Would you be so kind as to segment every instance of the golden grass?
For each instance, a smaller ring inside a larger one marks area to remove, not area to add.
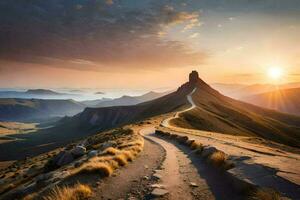
[[[280,200],[281,198],[280,194],[276,191],[274,189],[268,188],[260,188],[258,189],[254,192],[253,193],[250,198],[252,200]]]
[[[82,200],[87,199],[92,196],[92,191],[90,187],[86,185],[79,183],[72,187],[56,187],[52,190],[48,196],[44,197],[43,196],[43,200]]]
[[[226,161],[227,157],[225,153],[221,151],[217,151],[213,153],[208,157],[209,162],[215,166],[220,167],[218,166],[222,166]]]
[[[96,173],[100,174],[101,177],[110,177],[113,172],[113,166],[111,164],[103,162],[87,162],[89,163],[85,164],[73,173],[73,174],[90,173]]]
[[[114,155],[115,155],[120,151],[112,147],[108,147],[110,148],[105,149],[103,153],[103,154]]]
[[[114,160],[120,165],[118,166],[123,166],[127,165],[127,160],[124,154],[118,154],[120,155],[116,155],[114,158]]]
[[[134,157],[135,157],[133,153],[129,151],[123,151],[123,153],[125,157],[127,160],[127,161],[131,161],[129,162],[133,161]]]
[[[203,147],[202,143],[201,143],[197,141],[193,141],[192,143],[191,141],[190,147],[192,150],[201,149],[203,149]]]

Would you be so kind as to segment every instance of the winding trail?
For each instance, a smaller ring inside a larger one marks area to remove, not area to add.
[[[166,153],[166,157],[160,170],[156,170],[156,172],[160,177],[159,183],[168,191],[168,195],[163,196],[159,199],[177,200],[181,200],[183,199],[188,200],[205,199],[209,200],[216,199],[229,200],[236,199],[234,200],[244,199],[242,195],[238,191],[231,187],[231,184],[224,174],[212,168],[202,161],[199,156],[191,152],[190,149],[184,146],[169,142],[154,135],[154,126],[149,128],[143,128],[140,132],[144,137],[157,143],[165,149]]]
[[[194,88],[192,92],[188,95],[187,94],[187,99],[188,101],[191,105],[192,106],[184,110],[176,112],[174,116],[166,119],[161,122],[161,125],[167,128],[173,127],[169,122],[174,119],[179,118],[179,115],[182,113],[187,112],[195,108],[196,106],[196,105],[193,100],[192,97],[192,96],[197,89],[198,88]]]

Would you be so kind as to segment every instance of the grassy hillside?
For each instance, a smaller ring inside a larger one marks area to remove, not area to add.
[[[7,98],[5,99],[0,99],[0,120],[5,121],[27,121],[40,119],[44,119],[57,116],[74,115],[80,112],[84,109],[84,105],[79,103],[72,100],[53,100],[31,99],[23,99]]]
[[[202,82],[198,82],[196,86],[198,89],[193,95],[193,99],[197,106],[197,108],[185,113],[181,114],[179,119],[172,120],[172,123],[181,127],[195,128],[201,130],[212,131],[229,134],[251,136],[257,136],[278,142],[294,146],[300,146],[300,117],[286,114],[266,109],[232,99],[222,95],[218,92]]]
[[[244,101],[263,107],[269,108],[270,109],[274,109],[279,111],[297,115],[300,115],[300,88],[294,88],[292,89],[283,89],[277,90],[270,92],[264,93],[243,98]]]

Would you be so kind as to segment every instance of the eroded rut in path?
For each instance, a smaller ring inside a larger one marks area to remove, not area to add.
[[[234,190],[231,186],[225,175],[212,168],[200,160],[198,156],[192,153],[188,149],[183,146],[177,145],[153,135],[154,129],[148,129],[143,129],[141,132],[145,137],[161,145],[166,151],[166,158],[163,164],[162,170],[158,172],[161,176],[160,183],[164,185],[169,194],[163,197],[162,199],[178,200],[187,199],[220,199],[224,200],[228,199],[244,199],[239,194],[239,192]]]

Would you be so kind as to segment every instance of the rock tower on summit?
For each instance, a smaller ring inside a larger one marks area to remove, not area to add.
[[[195,71],[192,71],[189,75],[189,82],[193,84],[197,82],[199,80],[199,76],[198,72],[194,70]]]

